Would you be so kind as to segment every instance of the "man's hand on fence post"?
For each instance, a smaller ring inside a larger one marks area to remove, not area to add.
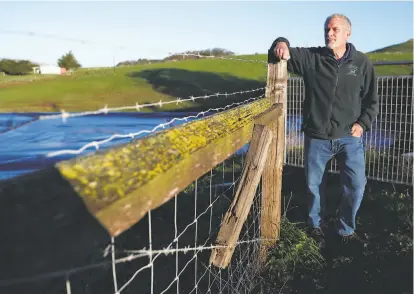
[[[275,48],[274,51],[275,56],[282,60],[289,60],[290,58],[290,54],[289,49],[286,43],[284,42],[281,42],[277,43]]]

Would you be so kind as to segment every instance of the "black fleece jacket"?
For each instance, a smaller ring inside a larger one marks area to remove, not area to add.
[[[277,60],[273,52],[277,42],[286,42],[289,48],[290,56],[288,63],[288,71],[302,76],[305,84],[305,96],[303,112],[303,121],[302,130],[311,137],[322,139],[336,139],[351,134],[352,125],[356,122],[366,131],[370,130],[372,122],[378,113],[379,105],[375,72],[372,62],[361,52],[357,51],[351,43],[347,44],[349,52],[348,57],[340,63],[334,58],[333,51],[325,47],[314,47],[308,48],[290,47],[289,41],[285,38],[280,37],[275,40],[268,52],[268,61],[271,63]]]

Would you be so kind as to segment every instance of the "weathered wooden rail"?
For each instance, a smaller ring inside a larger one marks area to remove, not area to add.
[[[249,149],[248,162],[244,171],[244,180],[249,181],[253,173],[254,179],[249,183],[241,183],[231,209],[239,207],[239,200],[245,202],[239,222],[243,221],[250,208],[252,196],[262,175],[263,185],[261,231],[263,242],[262,252],[276,243],[279,233],[281,185],[284,148],[284,118],[286,114],[286,94],[287,76],[286,61],[269,63],[266,98],[220,113],[178,126],[120,146],[61,162],[45,169],[0,183],[0,229],[1,233],[0,248],[0,290],[8,285],[8,281],[22,280],[17,284],[24,284],[29,278],[53,272],[59,272],[78,266],[83,266],[93,250],[106,244],[110,238],[120,235],[142,219],[149,211],[162,205],[200,177],[219,164],[253,139]],[[211,262],[224,268],[230,259],[240,228],[240,224],[232,231],[231,242],[226,241],[230,236],[222,232],[216,243],[227,243],[231,249],[226,253],[225,262],[214,261],[213,255],[224,256],[213,251]]]

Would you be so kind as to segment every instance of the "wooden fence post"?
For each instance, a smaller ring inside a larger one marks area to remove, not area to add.
[[[255,122],[253,133],[239,185],[233,201],[224,217],[220,230],[217,237],[216,243],[219,247],[213,249],[210,258],[210,263],[221,268],[226,268],[231,260],[238,239],[243,225],[246,220],[255,196],[258,185],[269,154],[269,147],[272,141],[273,132],[268,126],[282,114],[282,109],[281,105],[273,105],[270,109],[258,117]]]
[[[264,262],[266,258],[268,249],[275,245],[280,233],[282,174],[283,170],[285,142],[285,126],[287,95],[287,61],[282,60],[277,62],[272,58],[272,51],[269,54],[266,96],[273,103],[279,103],[283,105],[282,114],[277,120],[270,125],[273,135],[266,165],[263,172],[262,181],[262,195],[261,218],[261,237],[262,241],[260,251],[260,262]]]

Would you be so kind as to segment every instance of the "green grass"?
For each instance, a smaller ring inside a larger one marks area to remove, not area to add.
[[[261,87],[265,86],[267,71],[266,66],[262,63],[221,60],[200,59],[194,60],[173,61],[155,64],[101,69],[80,69],[70,76],[36,76],[35,80],[32,75],[17,77],[0,77],[0,108],[2,112],[67,111],[81,111],[101,108],[105,106],[112,107],[149,103],[174,100],[178,97],[183,98],[220,92],[231,92]],[[168,111],[181,110],[186,111],[223,106],[227,100],[213,98],[208,100],[166,105],[162,108],[146,108],[141,111]],[[385,51],[367,54],[374,61],[413,60],[412,51],[406,51],[413,44],[402,44],[392,48],[391,52]],[[379,66],[375,68],[378,75],[409,75],[412,71],[412,66]],[[267,61],[266,54],[235,56],[239,58]],[[247,97],[233,97],[231,101],[243,100]]]
[[[42,80],[22,85],[17,85],[0,88],[1,104],[1,111],[6,112],[13,111],[17,112],[38,111],[77,111],[101,108],[105,106],[112,107],[156,102],[174,100],[178,97],[187,98],[191,95],[203,95],[226,91],[230,93],[234,91],[263,87],[266,79],[266,69],[264,65],[248,63],[236,63],[225,60],[186,60],[179,62],[168,62],[160,64],[136,66],[102,70],[79,70],[72,76],[59,76],[51,80]],[[201,106],[199,101],[177,105],[171,104],[162,108],[162,110],[173,110]],[[153,111],[157,109],[145,109],[142,111]],[[192,93],[187,93],[187,89],[193,89]]]
[[[411,49],[411,52],[380,52],[368,53],[369,58],[374,62],[389,61],[408,61],[413,60],[413,54]],[[385,66],[376,66],[375,69],[377,75],[380,76],[407,75],[412,75],[413,69],[413,65],[387,65]]]
[[[256,288],[260,288],[260,292],[253,291],[253,293],[267,294],[274,293],[293,293],[298,288],[291,284],[301,280],[301,286],[305,287],[307,283],[313,284],[312,289],[319,290],[324,287],[320,284],[319,280],[326,263],[315,240],[309,237],[301,226],[296,223],[291,222],[286,216],[282,216],[281,223],[280,238],[276,246],[271,250],[266,264],[264,270],[256,283]]]
[[[414,39],[413,39],[408,40],[408,41],[397,44],[396,44],[379,49],[373,51],[372,53],[391,52],[403,52],[408,53],[412,55],[414,42],[413,44]]]
[[[39,75],[29,74],[27,75],[16,76],[10,75],[0,75],[0,88],[3,84],[3,86],[13,83],[21,83],[34,82],[38,80],[48,79],[52,79],[56,77],[57,76],[47,75]]]

